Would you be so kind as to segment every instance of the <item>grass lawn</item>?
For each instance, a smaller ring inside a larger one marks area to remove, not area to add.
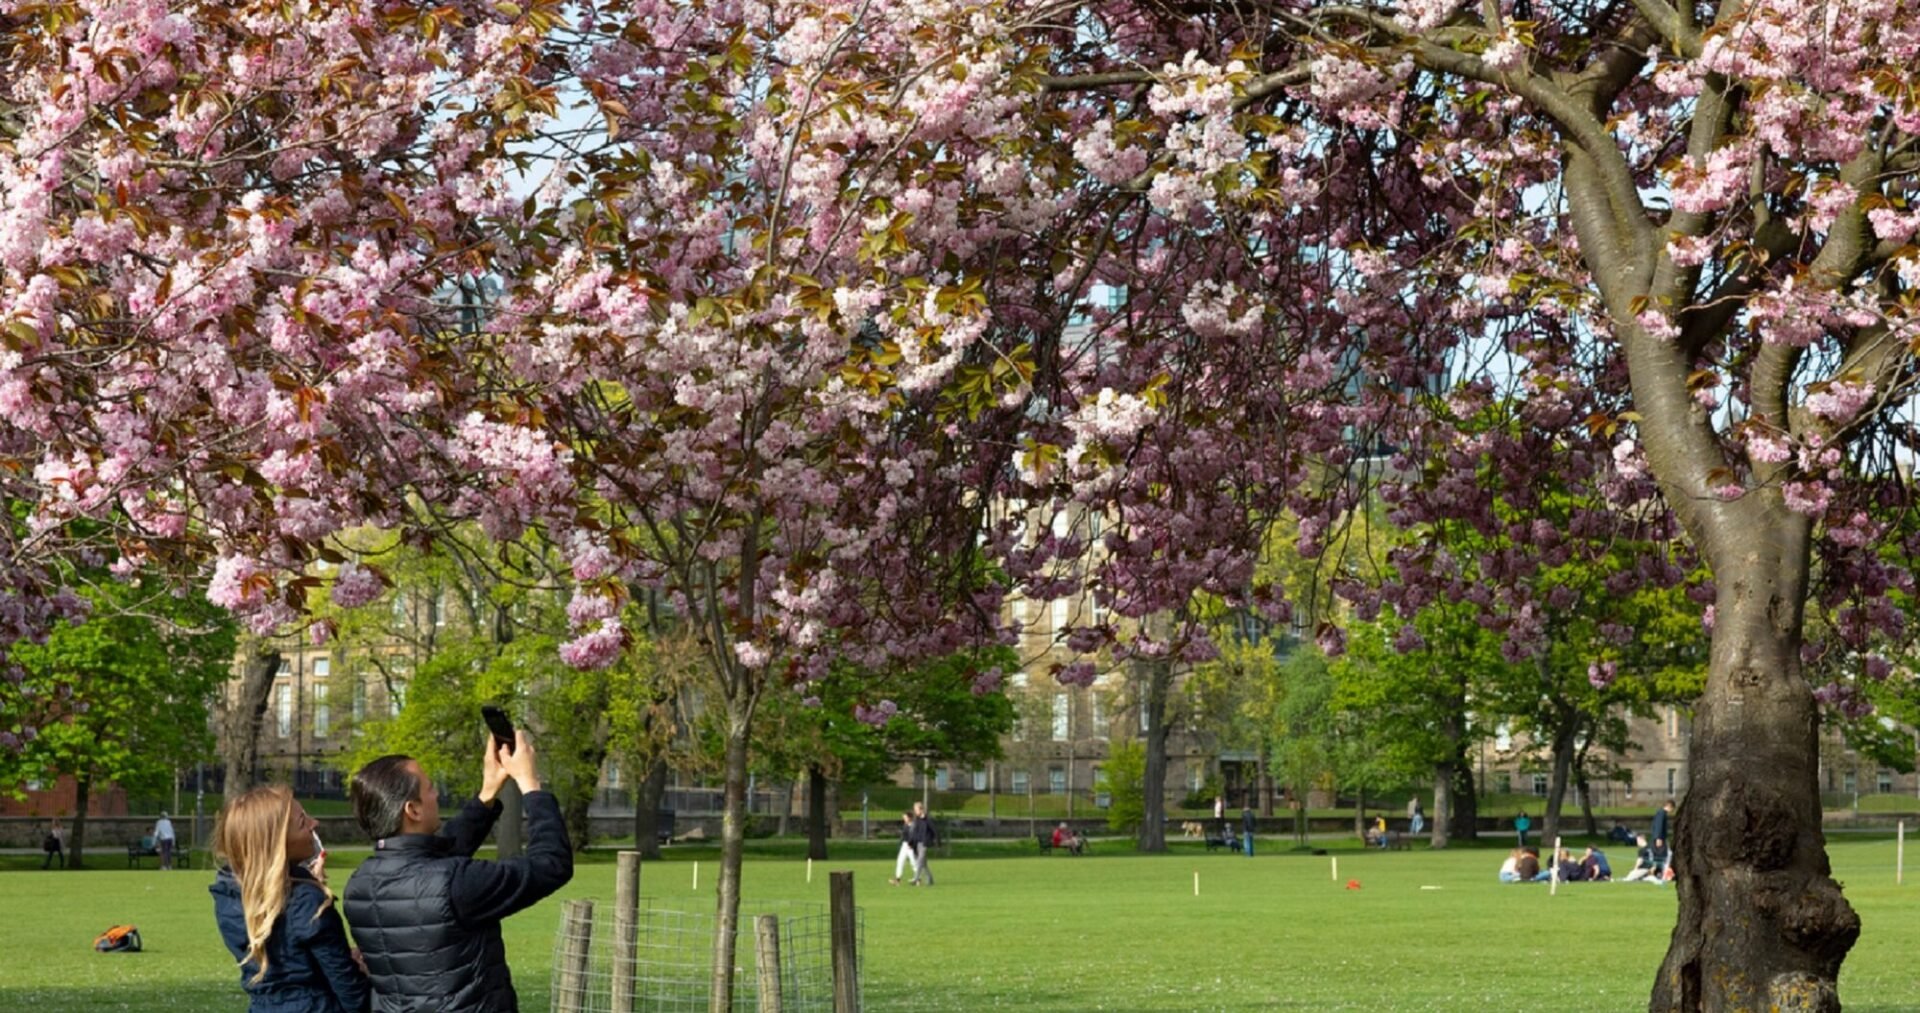
[[[745,915],[759,902],[827,900],[827,868],[853,868],[864,919],[867,1007],[876,1011],[1001,1009],[1062,1010],[1642,1010],[1676,908],[1673,891],[1639,884],[1572,884],[1550,898],[1545,886],[1503,886],[1493,881],[1501,849],[1374,853],[1337,846],[1341,879],[1359,879],[1358,892],[1331,881],[1328,858],[1268,851],[1251,860],[1181,842],[1170,856],[1134,857],[1122,842],[1097,842],[1091,857],[1038,857],[1026,846],[965,842],[933,866],[939,884],[931,890],[889,886],[891,847],[835,842],[836,861],[817,866],[809,886],[798,841],[752,842],[747,866]],[[0,866],[0,1010],[57,1013],[104,1010],[243,1011],[235,974],[213,930],[205,870],[121,872],[107,854],[99,872],[43,873],[17,857]],[[1849,1011],[1891,1013],[1920,1007],[1920,923],[1913,910],[1920,888],[1893,885],[1893,841],[1851,835],[1831,844],[1834,865],[1866,927],[1843,971],[1840,993]],[[550,900],[508,922],[508,948],[526,1011],[546,1011],[558,904]],[[710,911],[717,852],[678,846],[643,872],[643,893],[658,906]],[[609,852],[591,852],[562,896],[611,899],[613,872]],[[139,955],[94,955],[91,937],[116,921],[139,924],[148,949]],[[359,855],[345,852],[332,865],[337,886]],[[694,861],[700,862],[701,891],[691,889]]]

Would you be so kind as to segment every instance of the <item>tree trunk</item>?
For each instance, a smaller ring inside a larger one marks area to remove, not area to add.
[[[1269,771],[1265,744],[1261,743],[1258,749],[1257,758],[1256,789],[1259,795],[1259,812],[1262,817],[1271,817],[1273,813],[1271,782],[1271,776]]]
[[[1146,709],[1147,717],[1143,779],[1143,815],[1137,838],[1137,851],[1145,853],[1162,853],[1166,851],[1166,801],[1164,788],[1167,774],[1167,753],[1166,703],[1170,679],[1170,664],[1164,659],[1144,659],[1137,663],[1145,670],[1136,669],[1144,683],[1141,704]]]
[[[65,868],[73,871],[84,867],[84,855],[91,776],[76,776],[75,810],[71,836],[68,848]]]
[[[710,1013],[730,1013],[732,1005],[744,838],[747,817],[748,747],[751,718],[750,704],[736,700],[730,701],[725,746],[723,820],[721,838],[721,864],[719,880],[710,997]]]
[[[243,641],[240,686],[224,708],[224,797],[231,799],[253,786],[254,773],[257,767],[258,743],[262,719],[269,702],[275,676],[281,665],[282,655],[263,641],[249,636]]]
[[[1294,836],[1296,845],[1303,847],[1309,846],[1310,841],[1306,803],[1304,795],[1295,792],[1293,803],[1293,814]]]
[[[1465,747],[1464,741],[1460,746],[1461,752],[1460,758],[1453,764],[1452,772],[1453,780],[1450,794],[1452,814],[1447,834],[1450,840],[1473,841],[1478,837],[1478,794],[1471,767],[1464,757]]]
[[[823,769],[818,764],[808,767],[808,858],[816,860],[828,860],[828,841],[829,834],[827,798],[829,782]]]
[[[1432,848],[1443,849],[1448,846],[1448,827],[1453,808],[1451,793],[1454,777],[1453,764],[1449,761],[1435,765],[1433,780],[1434,810],[1432,820],[1430,843]]]
[[[1833,880],[1824,844],[1818,795],[1817,707],[1802,673],[1799,653],[1808,556],[1807,525],[1790,519],[1742,539],[1736,558],[1716,560],[1717,603],[1708,680],[1697,708],[1690,748],[1691,786],[1676,815],[1672,831],[1679,910],[1676,925],[1650,1003],[1655,1013],[1763,1009],[1838,1012],[1837,974],[1860,931],[1860,921]]]
[[[782,784],[776,795],[778,811],[775,834],[780,837],[786,837],[790,830],[792,809],[796,785],[796,779],[789,777],[782,779]]]
[[[583,791],[570,791],[561,801],[563,820],[573,850],[577,853],[587,850],[590,844],[593,790]]]
[[[658,860],[662,857],[660,852],[658,815],[661,811],[668,780],[668,769],[664,753],[649,759],[645,775],[639,783],[635,804],[635,826],[636,846],[644,860]]]
[[[1585,722],[1588,731],[1587,742],[1580,747],[1574,758],[1572,765],[1572,773],[1577,800],[1581,808],[1586,834],[1590,837],[1598,837],[1600,833],[1593,809],[1591,790],[1586,767],[1587,757],[1598,721]]]
[[[1357,790],[1357,795],[1354,824],[1354,831],[1356,838],[1364,841],[1365,833],[1367,798],[1365,787],[1363,783]]]
[[[1552,763],[1548,795],[1541,833],[1541,842],[1548,847],[1561,833],[1560,824],[1578,725],[1577,715],[1570,706],[1557,704],[1553,708],[1554,724],[1552,730]]]

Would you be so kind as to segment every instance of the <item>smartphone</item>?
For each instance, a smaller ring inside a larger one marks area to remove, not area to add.
[[[481,708],[482,716],[496,741],[511,753],[515,748],[516,737],[514,725],[502,709],[491,705],[486,705]]]

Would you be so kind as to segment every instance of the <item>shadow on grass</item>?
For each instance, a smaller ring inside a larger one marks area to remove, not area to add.
[[[205,1011],[209,1013],[246,1010],[248,1001],[236,984],[196,984],[183,987],[170,983],[146,986],[124,983],[99,983],[57,988],[0,986],[0,1011],[28,1013],[85,1013],[89,1011]],[[165,960],[163,955],[143,953],[114,955],[117,960]]]

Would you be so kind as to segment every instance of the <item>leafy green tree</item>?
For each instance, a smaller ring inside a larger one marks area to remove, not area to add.
[[[21,735],[29,724],[37,730],[17,754],[0,750],[0,785],[9,791],[27,780],[72,776],[78,787],[68,868],[84,867],[87,803],[94,788],[115,783],[132,795],[164,794],[179,768],[211,760],[213,748],[209,714],[234,656],[236,633],[230,617],[197,595],[179,596],[147,584],[107,582],[85,586],[82,592],[93,610],[84,622],[56,627],[44,644],[16,644],[11,655],[25,673],[18,685],[0,679],[0,727]]]
[[[1122,740],[1113,742],[1103,769],[1110,800],[1106,821],[1110,829],[1123,834],[1134,834],[1145,816],[1145,746],[1140,740]]]

